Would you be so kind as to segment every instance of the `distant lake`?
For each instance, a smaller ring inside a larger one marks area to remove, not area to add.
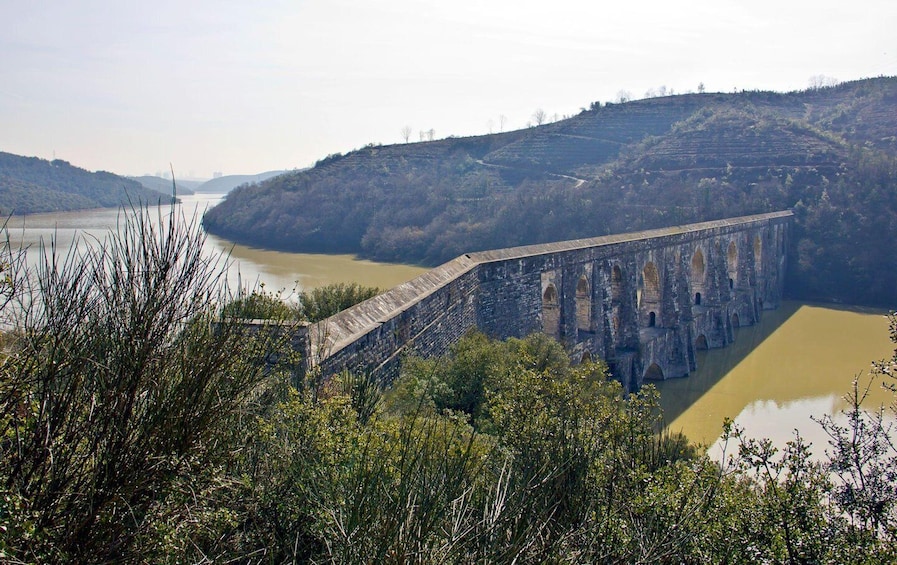
[[[262,283],[268,291],[285,291],[288,295],[294,288],[298,291],[341,282],[357,282],[364,285],[388,289],[426,272],[425,268],[408,265],[381,263],[358,259],[352,255],[334,255],[289,253],[256,249],[236,244],[208,234],[205,248],[209,254],[229,255],[230,266],[228,280],[233,289],[238,283],[250,287]],[[78,236],[85,245],[84,236],[102,239],[115,230],[123,215],[120,209],[93,209],[71,212],[35,214],[24,216],[13,216],[7,224],[11,244],[29,246],[29,264],[34,264],[41,240],[47,247],[53,238],[60,253],[67,253]],[[187,219],[196,218],[198,222],[205,211],[223,200],[224,194],[197,194],[182,197],[178,209]],[[166,218],[170,210],[167,204],[158,208]]]

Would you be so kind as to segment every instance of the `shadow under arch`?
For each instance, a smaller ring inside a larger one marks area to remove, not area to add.
[[[805,303],[793,301],[783,301],[777,310],[764,310],[760,322],[752,326],[745,326],[738,328],[738,339],[726,347],[707,350],[696,350],[698,368],[689,375],[680,379],[670,379],[653,383],[661,393],[660,403],[664,420],[668,424],[674,421],[693,404],[707,393],[717,383],[799,310]]]

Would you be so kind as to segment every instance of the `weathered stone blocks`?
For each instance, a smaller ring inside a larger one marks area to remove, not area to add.
[[[310,327],[304,349],[308,367],[329,375],[343,369],[372,372],[385,381],[396,377],[402,355],[438,356],[443,354],[463,335],[475,327],[495,338],[522,337],[541,330],[564,343],[575,362],[585,357],[606,359],[627,389],[636,389],[647,379],[682,377],[695,369],[695,349],[722,347],[733,341],[735,327],[756,323],[763,309],[777,308],[783,293],[786,239],[793,216],[786,211],[641,232],[466,254],[415,279]]]

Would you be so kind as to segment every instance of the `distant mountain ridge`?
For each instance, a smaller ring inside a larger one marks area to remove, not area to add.
[[[34,157],[24,157],[0,151],[0,214],[24,214],[121,206],[131,203],[143,203],[154,204],[166,199],[163,194],[147,188],[137,181],[103,171],[91,172],[59,159],[50,161]]]
[[[760,92],[689,94],[614,104],[597,104],[571,118],[533,128],[499,134],[366,148],[322,158],[313,169],[289,173],[232,192],[224,202],[205,214],[206,230],[240,243],[289,251],[354,253],[380,260],[435,264],[469,251],[600,235],[795,207],[799,215],[794,264],[807,296],[834,297],[860,287],[865,301],[897,300],[897,279],[883,268],[892,263],[897,273],[897,249],[880,259],[867,252],[850,255],[822,231],[824,225],[844,239],[897,240],[897,77],[884,77],[791,93]],[[816,273],[825,252],[838,260]]]
[[[287,172],[288,171],[269,171],[261,173],[246,175],[226,175],[203,181],[177,179],[177,188],[178,194],[188,195],[196,193],[214,193],[221,194],[226,193],[241,185],[258,183]],[[149,175],[137,177],[128,177],[139,182],[146,187],[167,194],[171,194],[171,179]]]
[[[172,190],[172,183],[171,179],[149,175],[135,177],[127,177],[140,183],[147,188],[161,193],[170,195]],[[202,182],[176,179],[177,191],[177,195],[193,195],[196,187],[203,183]]]
[[[198,193],[226,193],[241,185],[248,184],[258,183],[285,173],[286,171],[279,170],[277,171],[269,171],[261,173],[248,175],[227,175],[211,179],[196,186],[193,190]]]

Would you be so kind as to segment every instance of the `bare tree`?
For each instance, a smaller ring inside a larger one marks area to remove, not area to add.
[[[426,132],[427,140],[429,141],[433,141],[435,136],[435,129],[432,128]]]
[[[503,130],[505,126],[507,121],[507,117],[503,114],[502,113],[499,117],[499,124],[500,132],[503,132]]]
[[[673,94],[672,90],[668,90],[668,89],[664,84],[656,88],[651,88],[645,92],[644,98],[664,97]]]
[[[405,143],[408,143],[412,132],[412,130],[411,126],[407,125],[401,129],[401,134],[403,139]]]
[[[839,82],[836,78],[819,74],[821,75],[817,75],[811,76],[808,82],[810,89],[816,90],[824,88],[836,86]]]
[[[537,126],[542,125],[546,120],[547,116],[546,112],[542,109],[538,108],[534,113],[532,117],[534,121]]]
[[[699,82],[697,89],[698,93],[703,94],[705,91],[705,86],[703,82]]]
[[[628,102],[632,100],[632,93],[626,90],[621,90],[617,92],[616,101],[618,103],[623,103]]]
[[[491,119],[489,119],[487,123],[488,127],[489,134],[491,134],[493,133],[494,121]]]

